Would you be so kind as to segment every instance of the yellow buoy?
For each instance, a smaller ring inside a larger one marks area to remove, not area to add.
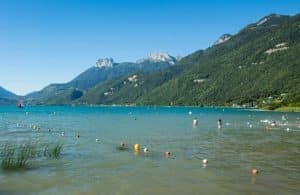
[[[141,150],[140,149],[140,145],[139,144],[135,144],[134,146],[134,150],[137,151]]]

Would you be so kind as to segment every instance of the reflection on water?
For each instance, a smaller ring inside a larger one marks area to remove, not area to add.
[[[23,193],[56,194],[242,194],[263,194],[267,193],[286,194],[295,194],[300,191],[300,132],[299,113],[277,113],[232,109],[156,107],[29,107],[22,109],[11,107],[0,107],[0,143],[34,141],[42,143],[60,142],[64,143],[62,158],[58,160],[47,160],[32,163],[32,168],[28,170],[8,171],[0,170],[0,194]],[[122,142],[126,144],[128,150],[119,150],[118,146]],[[251,172],[252,168],[257,168],[259,172],[258,176],[252,176]],[[138,142],[141,148],[139,152],[134,152],[134,146]],[[193,128],[193,118],[198,119],[198,124]],[[222,119],[222,128],[218,128],[218,119]],[[171,151],[171,155],[167,158],[165,152]],[[145,147],[150,151],[147,153],[142,152]],[[203,163],[203,159],[208,159],[207,164]],[[274,120],[276,125],[272,126]]]

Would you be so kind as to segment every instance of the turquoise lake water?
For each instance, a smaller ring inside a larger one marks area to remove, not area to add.
[[[56,160],[46,159],[31,163],[32,167],[26,170],[8,171],[0,170],[0,194],[144,194],[300,194],[300,113],[283,113],[236,109],[179,107],[46,107],[46,106],[18,108],[2,106],[0,110],[0,144],[33,142],[40,143],[64,143],[61,159]],[[133,147],[135,143],[139,143],[141,148],[146,147],[150,150],[145,154],[142,149],[138,154],[134,152]],[[122,141],[128,146],[128,150],[121,151],[116,148]],[[257,168],[260,173],[256,176],[251,176],[251,168]],[[217,129],[217,121],[221,117],[223,125],[221,129]],[[198,118],[199,124],[193,127],[192,123],[194,118]],[[169,159],[163,154],[169,150],[172,154]],[[275,128],[270,125],[271,121],[276,121]],[[202,163],[203,158],[209,160],[206,165]],[[34,130],[32,126],[36,126],[40,130]],[[79,139],[74,135],[80,134]]]

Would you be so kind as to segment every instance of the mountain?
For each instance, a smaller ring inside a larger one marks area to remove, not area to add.
[[[173,57],[165,53],[154,53],[143,59],[136,62],[130,62],[116,63],[112,58],[108,58],[100,59],[96,62],[95,66],[91,67],[85,71],[69,82],[61,84],[51,84],[40,91],[31,93],[26,96],[26,102],[30,104],[64,104],[73,101],[74,96],[72,94],[76,94],[75,99],[79,98],[81,93],[82,96],[85,91],[105,81],[110,80],[136,72],[153,72],[153,71],[169,67],[176,63],[176,59]]]
[[[204,50],[197,51],[183,58],[174,66],[148,74],[140,73],[117,79],[100,84],[90,90],[77,100],[76,103],[95,104],[128,104],[151,105],[188,105],[209,106],[238,105],[259,106],[264,108],[273,109],[283,106],[300,106],[300,55],[300,14],[293,16],[284,16],[276,14],[271,14],[254,23],[247,26],[235,35],[229,36],[224,36],[211,47]]]
[[[215,42],[213,45],[217,45],[225,42],[229,40],[232,36],[233,35],[227,34],[222,34],[224,35],[220,36],[220,38],[216,41]]]
[[[12,104],[16,105],[18,100],[18,96],[15,94],[7,90],[0,86],[0,105],[5,105]]]

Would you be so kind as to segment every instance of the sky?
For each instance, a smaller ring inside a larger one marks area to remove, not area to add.
[[[134,61],[147,56],[150,52],[167,52],[172,55],[185,56],[197,50],[209,47],[221,35],[225,33],[235,34],[248,24],[256,22],[261,18],[272,13],[294,15],[300,12],[300,0],[253,0],[249,1],[233,0],[147,0],[20,0],[0,0],[0,86],[5,88],[19,95],[24,95],[33,91],[39,90],[51,83],[60,83],[69,81],[82,72],[95,64],[98,58],[111,57],[117,62]]]

